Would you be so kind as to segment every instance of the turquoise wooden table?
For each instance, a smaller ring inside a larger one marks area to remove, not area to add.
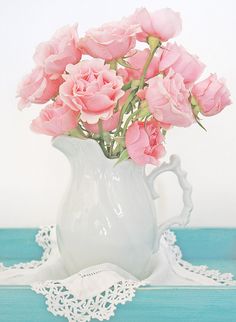
[[[236,287],[233,286],[229,287],[173,287],[175,286],[163,287],[158,286],[152,287],[143,287],[138,290],[133,301],[123,305],[118,305],[115,316],[109,321],[114,322],[236,322]],[[181,248],[185,259],[194,264],[205,264],[214,269],[218,269],[224,272],[231,272],[236,275],[236,229],[211,228],[195,229],[187,228],[189,229],[178,229],[174,230],[177,236],[177,243]],[[31,290],[29,286],[0,286],[0,322],[57,322],[68,321],[60,317],[56,317],[47,311],[44,297],[36,294]],[[37,229],[0,229],[0,261],[7,265],[11,265],[18,262],[26,262],[33,259],[39,259],[43,250],[35,244],[34,239]]]

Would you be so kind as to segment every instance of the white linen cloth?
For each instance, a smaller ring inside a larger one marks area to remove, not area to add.
[[[207,266],[194,266],[184,260],[180,249],[176,244],[176,237],[174,233],[168,230],[162,236],[158,253],[153,256],[153,269],[151,274],[147,279],[140,281],[119,267],[109,263],[90,267],[70,276],[69,277],[62,263],[57,245],[56,238],[55,227],[45,227],[40,230],[36,236],[36,241],[44,250],[41,260],[17,264],[10,267],[6,267],[0,263],[0,285],[30,285],[34,291],[45,296],[48,310],[54,314],[66,317],[69,322],[86,322],[92,319],[105,320],[109,320],[114,313],[116,306],[132,300],[135,295],[135,291],[138,287],[146,285],[225,285],[236,285],[236,281],[230,273],[221,273],[217,270],[209,270]]]

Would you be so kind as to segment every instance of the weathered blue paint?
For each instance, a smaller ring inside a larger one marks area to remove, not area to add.
[[[230,322],[236,322],[236,287],[157,287],[140,288],[137,292],[136,296],[132,302],[118,306],[115,316],[111,318],[110,322]],[[214,228],[207,228],[197,229],[189,228],[187,229],[175,229],[176,236],[185,258],[194,264],[205,264],[212,268],[217,268],[224,272],[232,272],[236,274],[236,229]],[[55,317],[47,311],[44,297],[36,294],[27,286],[23,287],[3,286],[0,289],[0,322],[39,322],[68,321],[61,317]],[[42,251],[34,242],[34,240],[37,229],[0,229],[0,262],[10,265],[17,262],[40,258]]]
[[[0,262],[2,262],[6,265],[12,265],[21,262],[27,262],[31,260],[38,259],[42,256],[42,248],[37,245],[35,241],[35,236],[38,231],[38,229],[27,228],[23,229],[18,228],[6,229],[1,228],[0,231]]]
[[[177,243],[181,248],[183,254],[183,258],[195,265],[200,265],[204,264],[208,265],[212,269],[218,269],[223,272],[230,272],[236,276],[236,228],[190,228],[186,229],[174,229],[177,239]]]
[[[188,228],[184,229],[174,229],[177,237],[178,244],[183,251],[184,256],[187,260],[194,259],[236,259],[236,228]]]
[[[47,311],[47,308],[45,304],[45,299],[43,295],[39,295],[34,292],[28,287],[6,287],[2,286],[0,289],[0,322],[55,322],[68,321],[63,318],[57,317]]]
[[[111,322],[236,322],[236,287],[229,288],[221,287],[180,287],[150,288],[146,287],[138,290],[135,297],[132,302],[127,303],[124,305],[118,305],[115,316],[110,319]],[[0,322],[67,322],[65,318],[54,316],[46,310],[45,300],[43,296],[36,294],[27,287],[0,287]]]

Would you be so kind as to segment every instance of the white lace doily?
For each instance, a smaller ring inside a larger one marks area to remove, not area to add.
[[[41,260],[22,263],[7,267],[0,263],[0,284],[14,284],[23,285],[30,284],[35,292],[45,296],[48,310],[55,315],[63,316],[67,318],[69,322],[86,322],[92,319],[105,320],[109,320],[114,314],[117,304],[124,304],[135,296],[135,292],[138,287],[144,285],[236,285],[233,275],[229,273],[222,274],[217,270],[211,270],[205,265],[195,266],[184,260],[180,249],[176,244],[176,237],[174,233],[168,230],[162,235],[159,252],[153,258],[153,270],[151,275],[147,279],[140,281],[125,271],[113,264],[106,263],[88,268],[71,276],[68,276],[63,266],[58,249],[56,241],[55,227],[45,227],[40,230],[36,236],[36,241],[44,250]]]

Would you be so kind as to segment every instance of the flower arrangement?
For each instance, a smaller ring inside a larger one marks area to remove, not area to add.
[[[136,10],[134,14],[118,22],[105,24],[98,28],[87,31],[83,38],[79,38],[77,34],[77,25],[67,26],[56,32],[51,39],[38,45],[34,55],[35,69],[23,79],[18,89],[19,103],[19,108],[23,109],[32,103],[43,104],[52,101],[42,109],[39,116],[32,122],[31,127],[33,131],[53,136],[64,134],[82,139],[92,139],[97,141],[107,158],[122,160],[130,158],[140,165],[149,164],[157,164],[159,160],[165,153],[164,145],[166,133],[175,126],[180,127],[187,127],[195,123],[202,126],[199,115],[212,116],[218,113],[231,103],[230,94],[222,79],[218,79],[216,75],[212,74],[203,80],[196,82],[203,72],[205,65],[195,56],[186,51],[184,47],[167,41],[180,33],[182,25],[180,15],[169,8],[150,13],[144,8]],[[139,41],[147,44],[147,48],[140,50],[136,46]]]

